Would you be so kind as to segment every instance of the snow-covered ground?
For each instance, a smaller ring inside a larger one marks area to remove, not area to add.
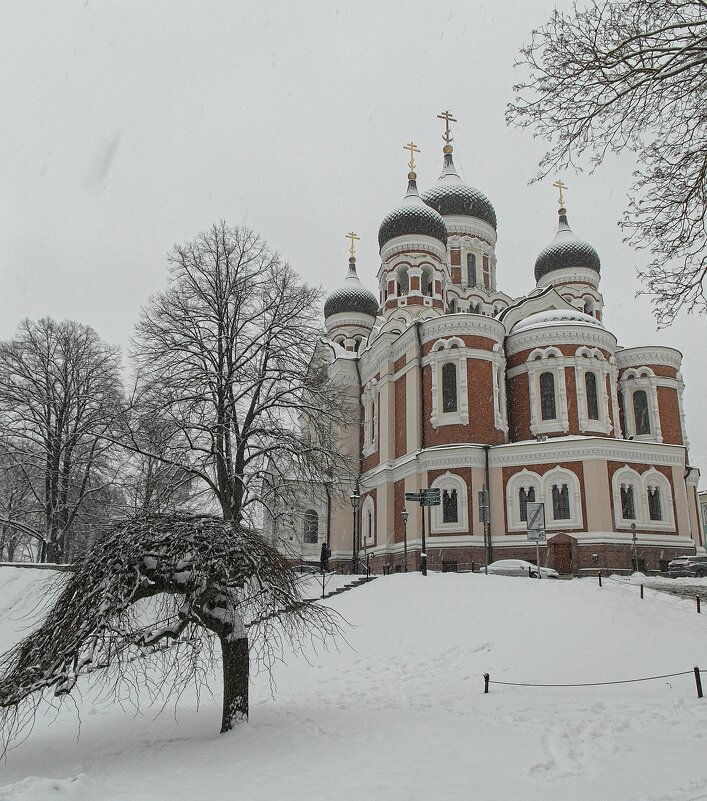
[[[305,658],[291,654],[276,669],[277,693],[272,699],[266,675],[256,677],[252,686],[250,723],[220,736],[219,679],[214,679],[214,699],[203,694],[198,712],[194,695],[183,698],[177,711],[111,706],[97,702],[85,681],[78,704],[82,732],[78,740],[77,710],[67,703],[60,713],[39,718],[32,735],[0,764],[1,801],[308,801],[526,800],[531,801],[696,801],[707,798],[707,699],[697,700],[693,675],[630,684],[573,688],[541,688],[494,685],[483,695],[483,672],[496,681],[558,683],[611,681],[707,668],[707,614],[697,615],[690,601],[651,591],[642,602],[637,588],[608,580],[600,590],[596,579],[549,581],[466,574],[410,574],[384,577],[326,601],[350,622],[346,644]],[[46,574],[0,567],[0,648],[10,645],[27,625],[25,616],[46,593]]]

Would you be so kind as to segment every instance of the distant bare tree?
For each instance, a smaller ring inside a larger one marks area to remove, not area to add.
[[[71,555],[71,529],[80,519],[90,497],[103,491],[113,478],[107,452],[111,444],[102,436],[112,430],[119,415],[121,394],[118,350],[101,342],[91,327],[70,321],[59,322],[46,318],[35,322],[24,320],[13,339],[0,342],[0,437],[5,467],[14,470],[14,480],[25,485],[22,515],[4,516],[0,521],[40,543],[40,560],[63,562]]]
[[[555,10],[546,25],[534,31],[518,65],[530,72],[527,80],[515,88],[520,93],[509,107],[507,120],[556,142],[541,162],[540,178],[557,169],[577,165],[576,159],[589,152],[594,167],[609,153],[628,150],[637,154],[638,168],[629,206],[622,223],[632,245],[650,250],[654,258],[642,276],[652,297],[659,326],[671,323],[679,309],[707,311],[705,288],[707,235],[705,212],[707,200],[707,3],[703,0],[595,0],[567,14]]]
[[[0,659],[0,741],[5,747],[26,726],[31,726],[38,706],[50,694],[60,698],[72,692],[80,675],[106,668],[94,677],[104,681],[113,697],[137,699],[136,685],[149,691],[153,681],[144,679],[148,667],[157,661],[173,680],[176,699],[189,682],[206,683],[207,670],[214,663],[213,634],[220,642],[223,676],[222,733],[248,716],[249,662],[270,669],[285,641],[299,648],[305,642],[322,642],[340,630],[336,619],[328,608],[302,599],[288,563],[260,537],[217,517],[173,515],[141,517],[121,522],[86,554],[63,585],[43,623]]]
[[[19,467],[0,450],[0,561],[14,561],[19,554],[30,560],[35,557],[38,543],[34,537],[28,535],[23,529],[31,519],[30,509],[32,505],[31,488],[26,479],[26,470]]]
[[[347,469],[346,460],[339,451],[338,432],[350,414],[338,387],[331,383],[316,356],[322,335],[318,291],[301,282],[296,273],[255,234],[246,228],[230,228],[223,221],[187,244],[175,246],[170,255],[171,282],[167,291],[152,299],[137,328],[134,348],[139,370],[139,394],[132,416],[161,417],[169,434],[166,450],[150,447],[133,434],[128,447],[193,476],[200,486],[208,489],[225,521],[258,526],[264,507],[273,507],[282,486],[289,480],[318,481]]]

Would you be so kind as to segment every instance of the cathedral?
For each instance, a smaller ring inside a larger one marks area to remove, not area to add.
[[[286,554],[316,564],[323,541],[331,547],[330,567],[365,557],[374,573],[419,570],[424,545],[429,569],[459,570],[503,558],[535,559],[536,547],[528,536],[528,503],[544,503],[544,539],[539,550],[541,564],[567,574],[589,569],[664,569],[674,556],[704,551],[697,499],[698,470],[689,466],[680,351],[665,346],[622,347],[602,322],[601,263],[596,249],[573,233],[559,182],[560,204],[557,234],[538,254],[534,268],[536,287],[527,296],[514,298],[497,288],[497,216],[488,197],[462,180],[455,167],[449,113],[445,112],[443,163],[438,182],[420,192],[414,169],[415,144],[409,143],[410,171],[403,201],[383,218],[378,233],[380,252],[377,297],[358,280],[353,232],[347,276],[324,303],[328,374],[346,387],[361,423],[341,432],[357,465],[357,479],[345,488],[344,499],[325,484],[297,488],[297,509],[269,532]],[[440,504],[424,508],[414,497],[423,489],[439,489]]]

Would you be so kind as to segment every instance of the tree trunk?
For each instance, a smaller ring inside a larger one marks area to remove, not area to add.
[[[231,730],[237,722],[248,719],[249,661],[248,637],[231,640],[220,637],[222,653],[223,669],[223,705],[221,733]]]

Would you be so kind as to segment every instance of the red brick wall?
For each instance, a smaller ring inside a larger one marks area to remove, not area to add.
[[[507,404],[509,423],[509,437],[511,442],[531,439],[530,425],[529,374],[520,374],[507,381],[507,391],[508,395]]]
[[[662,436],[665,443],[683,445],[681,427],[679,401],[677,390],[670,387],[657,386],[657,395]]]

